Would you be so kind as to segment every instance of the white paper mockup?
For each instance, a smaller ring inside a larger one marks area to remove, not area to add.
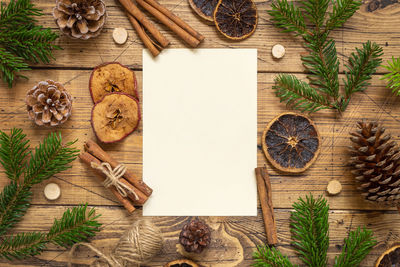
[[[154,59],[146,49],[143,53],[143,179],[154,191],[143,209],[143,216],[257,216],[257,191],[254,170],[257,166],[257,49],[167,49]]]

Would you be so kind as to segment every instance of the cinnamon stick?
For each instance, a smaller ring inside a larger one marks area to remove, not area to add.
[[[123,183],[136,193],[138,197],[138,199],[133,195],[128,192],[128,196],[132,201],[134,204],[138,205],[142,205],[147,201],[148,197],[123,178],[120,178],[119,181]],[[99,165],[102,163],[97,158],[89,153],[85,152],[80,155],[81,160],[87,164],[92,169],[91,164],[92,162],[97,164]],[[102,179],[102,183],[106,178],[106,177],[101,171],[97,169],[93,169],[97,175],[98,177]],[[110,187],[110,189],[115,189],[114,187]],[[122,197],[118,192],[116,189],[118,195]]]
[[[118,200],[125,208],[129,213],[132,213],[135,209],[134,205],[131,203],[129,199],[122,197],[114,187],[111,187],[110,189],[113,194]],[[92,160],[96,160],[88,153],[85,152],[81,154],[80,153],[79,157],[83,162],[90,166]],[[95,173],[96,173],[96,177],[98,177],[100,181],[104,181],[104,177],[102,173],[96,170]]]
[[[193,47],[197,47],[200,43],[200,40],[197,39],[183,29],[178,25],[174,23],[171,19],[166,16],[161,12],[143,0],[136,0],[136,2],[150,13],[160,21],[166,26],[174,32],[188,44]]]
[[[145,2],[146,2],[156,9],[162,13],[174,22],[179,26],[190,34],[201,42],[205,39],[205,37],[195,30],[180,18],[159,3],[155,0],[145,0]]]
[[[130,14],[142,25],[147,29],[162,47],[167,47],[169,44],[169,42],[162,34],[145,16],[137,7],[131,0],[119,0],[119,1],[123,6],[129,14]]]
[[[268,244],[270,245],[274,245],[278,243],[276,225],[273,208],[272,199],[272,190],[269,176],[266,167],[260,167],[255,169],[257,184],[258,192],[263,214],[263,218],[265,226],[265,230]]]
[[[113,167],[111,168],[116,168],[116,167],[121,164],[119,162],[115,160],[102,149],[98,144],[91,140],[88,140],[85,144],[84,146],[86,151],[88,152],[103,162],[107,162]],[[135,175],[131,172],[132,171],[127,170],[124,175],[124,178],[127,180],[135,187],[143,193],[148,197],[151,195],[153,190]]]
[[[146,33],[142,27],[136,19],[129,13],[127,13],[128,18],[139,36],[144,44],[149,50],[154,57],[159,56],[157,55],[161,52],[157,48],[153,43],[149,36]]]

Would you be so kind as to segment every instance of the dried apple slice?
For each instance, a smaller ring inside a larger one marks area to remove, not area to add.
[[[137,128],[140,120],[140,113],[138,101],[133,97],[124,93],[112,93],[107,95],[92,108],[92,117],[91,121],[93,129],[100,142],[107,143],[111,143],[119,141],[125,138]]]
[[[117,62],[112,62],[110,63],[106,63],[95,67],[91,75],[89,84],[89,88],[93,102],[96,103],[102,99],[106,95],[110,93],[119,92],[125,93],[132,96],[138,100],[137,85],[137,81],[134,72],[127,67]]]

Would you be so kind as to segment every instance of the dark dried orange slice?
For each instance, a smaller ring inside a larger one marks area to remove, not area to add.
[[[400,266],[400,244],[398,243],[397,243],[383,253],[378,259],[375,265],[375,267],[387,267]]]
[[[316,159],[320,151],[320,136],[313,122],[307,116],[289,112],[280,115],[270,122],[265,129],[262,139],[262,144],[263,150],[267,158],[273,166],[282,171],[294,173],[299,173],[304,171],[312,165]]]
[[[165,265],[165,267],[199,267],[199,265],[192,261],[187,259],[180,259],[182,260],[177,260],[170,262]]]
[[[218,4],[218,0],[189,0],[189,3],[193,10],[201,17],[206,20],[210,21],[214,21],[214,12],[217,5]]]
[[[258,21],[257,10],[256,6],[252,0],[219,0],[216,8],[214,12],[214,20],[218,30],[225,36],[230,39],[235,40],[241,40],[247,38],[254,33],[257,26]]]

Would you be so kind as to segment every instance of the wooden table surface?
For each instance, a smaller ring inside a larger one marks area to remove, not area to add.
[[[392,243],[400,238],[400,216],[396,210],[365,203],[361,198],[346,163],[348,159],[349,131],[353,130],[357,121],[364,119],[380,121],[398,142],[400,138],[400,98],[393,96],[380,78],[385,69],[379,68],[378,73],[373,76],[372,83],[366,92],[357,94],[344,114],[327,111],[312,115],[322,137],[322,149],[318,160],[309,170],[300,175],[289,175],[277,172],[267,162],[258,145],[258,166],[266,164],[271,176],[280,250],[289,256],[294,263],[300,263],[290,245],[289,218],[292,202],[309,193],[326,196],[330,206],[330,236],[329,261],[331,265],[349,231],[363,225],[373,230],[378,243],[361,266],[372,266],[380,253]],[[55,53],[56,60],[46,65],[34,65],[32,71],[25,73],[30,79],[19,81],[13,89],[8,89],[4,83],[0,83],[0,128],[7,131],[14,127],[22,128],[35,145],[53,130],[61,130],[65,142],[79,138],[77,145],[81,150],[84,141],[94,136],[89,120],[92,104],[88,89],[89,76],[93,67],[104,62],[118,61],[129,66],[136,72],[139,82],[140,96],[142,87],[142,44],[116,0],[106,0],[109,17],[102,34],[93,40],[86,41],[72,40],[62,35],[57,42],[64,49]],[[230,42],[218,33],[212,23],[205,22],[192,12],[186,0],[159,0],[165,5],[207,37],[200,48],[258,48],[258,137],[271,119],[287,109],[275,97],[271,89],[274,77],[279,73],[293,73],[300,77],[305,77],[300,57],[305,51],[298,39],[279,32],[271,23],[267,11],[270,7],[270,0],[256,0],[259,13],[259,25],[254,35],[243,42]],[[103,226],[102,231],[92,240],[92,244],[105,251],[112,249],[123,231],[142,214],[140,208],[130,216],[119,204],[110,192],[101,186],[91,172],[77,159],[72,169],[59,174],[44,183],[34,187],[33,205],[14,231],[45,231],[49,229],[54,218],[58,218],[66,208],[87,202],[96,208]],[[343,64],[354,49],[369,39],[384,47],[384,61],[400,54],[400,3],[391,3],[396,1],[376,0],[386,7],[371,11],[367,8],[372,0],[366,0],[359,11],[340,29],[332,33],[336,41],[340,60]],[[257,217],[216,217],[204,218],[213,229],[213,240],[210,247],[203,255],[192,257],[204,266],[249,266],[252,262],[252,254],[256,246],[266,241],[260,209]],[[38,128],[28,119],[24,102],[26,91],[45,78],[62,82],[74,97],[73,115],[67,123],[55,129]],[[163,250],[150,265],[161,266],[167,262],[182,257],[183,251],[178,245],[178,236],[182,225],[190,219],[186,217],[154,217],[154,221],[161,227],[165,238]],[[123,142],[105,146],[106,150],[140,176],[142,172],[142,123],[139,128]],[[65,249],[52,245],[39,256],[22,261],[0,261],[0,266],[65,266],[69,256]],[[33,0],[35,4],[44,10],[45,15],[38,20],[43,25],[58,31],[51,14],[55,1]],[[50,202],[43,197],[43,185],[49,182],[56,182],[62,187],[62,197],[56,201]],[[117,27],[125,27],[129,33],[129,41],[123,45],[116,45],[112,39],[112,30]],[[343,193],[334,197],[327,196],[325,192],[328,181],[338,179],[343,185]],[[83,247],[72,261],[79,264],[88,264],[94,260],[94,254]],[[181,48],[186,47],[175,34],[158,24],[159,29],[171,40],[171,48]],[[279,43],[286,47],[286,56],[280,61],[273,60],[271,53],[272,45]],[[3,173],[0,180],[0,188],[7,184]]]

